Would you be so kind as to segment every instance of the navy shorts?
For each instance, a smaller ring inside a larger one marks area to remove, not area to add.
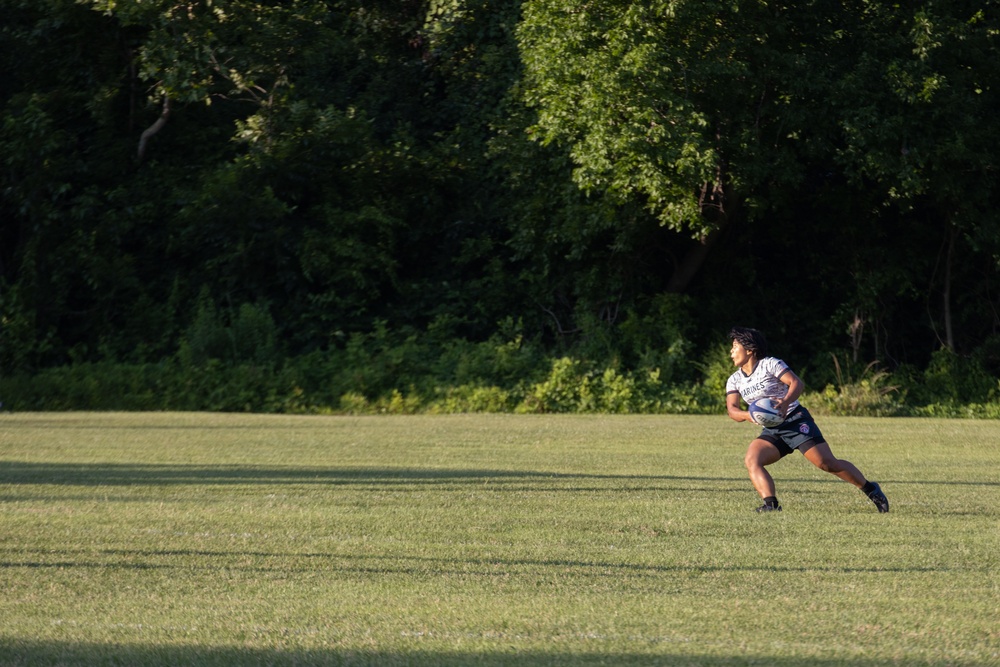
[[[823,436],[808,410],[800,405],[787,416],[783,423],[773,428],[764,428],[758,438],[769,442],[775,446],[783,457],[807,443],[820,443],[825,441]]]

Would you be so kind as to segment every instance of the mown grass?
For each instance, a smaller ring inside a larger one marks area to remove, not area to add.
[[[741,458],[752,427],[719,417],[635,416],[519,416],[301,417],[210,414],[0,414],[0,664],[553,665],[1000,665],[1000,422],[823,418],[821,426],[837,452],[884,485],[893,511],[883,516],[854,488],[813,468],[797,455],[774,466],[784,513],[760,516]]]

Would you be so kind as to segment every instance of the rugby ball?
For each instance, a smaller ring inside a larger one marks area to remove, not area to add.
[[[748,411],[753,421],[759,425],[769,428],[775,427],[781,424],[785,420],[773,406],[771,399],[764,397],[749,404]]]

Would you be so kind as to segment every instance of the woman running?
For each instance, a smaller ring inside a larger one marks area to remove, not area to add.
[[[741,397],[747,404],[764,397],[769,397],[785,421],[773,428],[764,428],[750,444],[744,460],[751,482],[763,500],[763,505],[757,508],[757,512],[782,511],[776,495],[774,481],[766,468],[796,449],[815,466],[860,488],[882,513],[889,512],[889,503],[878,483],[869,481],[851,462],[835,457],[809,412],[797,400],[804,388],[803,383],[784,361],[767,355],[767,344],[764,335],[756,329],[734,326],[729,335],[733,342],[730,356],[737,369],[728,379],[726,400],[729,417],[738,422],[753,420],[749,412],[741,407]]]

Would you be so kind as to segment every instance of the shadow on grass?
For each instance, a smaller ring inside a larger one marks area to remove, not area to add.
[[[903,664],[896,660],[858,659],[807,659],[770,655],[710,655],[672,651],[667,646],[659,653],[654,646],[649,652],[619,652],[498,649],[494,651],[390,651],[328,649],[274,650],[253,648],[158,645],[145,646],[66,642],[29,641],[1,639],[0,644],[0,667],[85,665],[91,667],[116,665],[167,666],[189,665],[208,666],[285,666],[320,665],[361,667],[366,666],[389,667],[397,666],[420,667],[547,667],[634,666],[739,667],[753,665],[767,665],[771,667],[800,667],[805,664],[815,667],[874,667]],[[904,663],[909,667],[929,667],[946,664],[955,667],[971,667],[977,663],[959,660],[935,661],[909,659]]]
[[[742,478],[688,476],[567,473],[486,469],[437,469],[370,467],[348,468],[223,465],[174,465],[90,463],[84,464],[60,464],[0,461],[0,484],[26,485],[33,484],[92,486],[112,486],[190,484],[204,485],[279,484],[385,485],[449,485],[489,481],[533,483],[548,481],[582,480],[615,482],[642,481],[660,481],[743,482]]]
[[[0,570],[31,569],[84,569],[236,571],[259,574],[324,573],[328,575],[363,576],[511,576],[560,570],[578,577],[605,578],[660,578],[664,575],[745,572],[788,573],[822,573],[953,572],[948,566],[889,566],[882,564],[864,567],[835,564],[820,566],[805,566],[764,563],[757,565],[673,564],[665,565],[603,560],[492,557],[488,558],[415,556],[398,554],[384,555],[341,553],[284,553],[246,550],[218,551],[199,549],[35,549],[17,547],[0,549]]]
[[[522,490],[567,491],[571,492],[603,490],[611,487],[562,485],[564,481],[605,482],[622,491],[665,490],[669,488],[656,483],[717,482],[734,483],[737,489],[714,488],[712,492],[745,491],[746,477],[712,477],[706,476],[607,474],[481,469],[365,467],[349,468],[224,465],[180,465],[92,463],[41,463],[0,460],[0,484],[21,485],[124,486],[284,484],[349,485],[390,487],[395,486],[446,486],[490,482],[507,485],[523,484]],[[883,484],[963,486],[1000,486],[1000,482],[984,480],[883,480]],[[781,482],[824,483],[841,484],[837,479],[824,477],[808,478],[783,478]]]

